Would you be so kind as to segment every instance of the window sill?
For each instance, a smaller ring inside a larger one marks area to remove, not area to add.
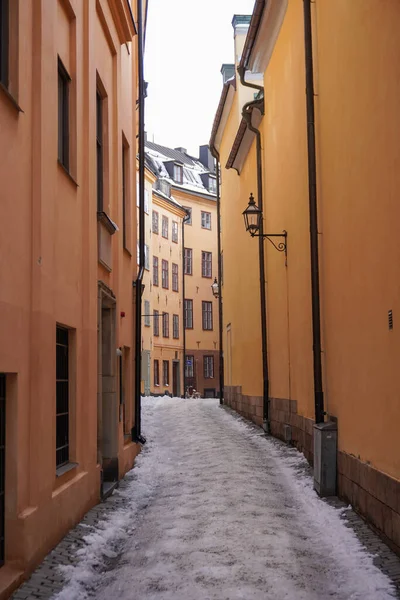
[[[155,387],[160,387],[160,384],[155,384]]]
[[[117,225],[113,222],[109,216],[103,211],[98,211],[97,214],[97,220],[102,223],[110,234],[111,235],[113,235],[118,229]]]
[[[58,165],[62,171],[68,178],[76,187],[80,187],[79,186],[77,182],[70,172],[68,170],[62,163],[59,159],[57,159]]]
[[[68,472],[74,469],[79,466],[79,464],[74,462],[70,462],[56,469],[56,477],[58,478],[62,476]]]
[[[0,90],[2,90],[4,94],[8,99],[9,101],[18,112],[23,113],[25,112],[22,109],[19,105],[17,101],[14,97],[9,91],[4,84],[0,82]]]

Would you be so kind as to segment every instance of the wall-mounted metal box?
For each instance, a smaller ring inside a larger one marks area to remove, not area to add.
[[[337,448],[337,423],[330,421],[314,425],[314,488],[321,497],[336,496]]]

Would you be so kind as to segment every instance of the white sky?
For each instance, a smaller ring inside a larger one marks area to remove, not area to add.
[[[146,103],[146,130],[150,140],[171,147],[185,146],[191,154],[198,156],[198,146],[208,142],[222,87],[222,77],[220,70],[222,63],[232,63],[234,53],[232,19],[234,14],[251,14],[254,6],[254,0],[149,0],[149,7],[146,37],[145,66],[145,78],[148,83],[148,97]]]

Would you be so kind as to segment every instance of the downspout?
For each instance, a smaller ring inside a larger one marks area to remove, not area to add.
[[[217,197],[217,228],[218,232],[217,237],[218,265],[218,270],[219,294],[218,298],[219,320],[219,385],[220,391],[219,402],[221,406],[224,402],[224,367],[223,344],[223,315],[222,292],[222,263],[221,240],[221,212],[220,189],[220,164],[218,158],[216,158],[216,175]]]
[[[260,290],[261,320],[263,384],[263,427],[266,433],[270,433],[269,404],[269,380],[268,357],[267,330],[266,293],[265,260],[263,233],[263,218],[261,221],[259,235],[259,268]],[[257,188],[258,206],[263,213],[263,194],[262,171],[262,159],[261,132],[251,124],[251,111],[248,110],[259,101],[253,101],[245,104],[242,110],[242,115],[246,122],[249,130],[256,134],[257,173]],[[245,81],[245,68],[239,65],[238,70],[240,78],[240,83],[244,86],[256,89],[263,93],[264,88],[255,84],[251,84]]]
[[[137,279],[135,283],[136,291],[135,322],[135,423],[131,433],[133,441],[144,444],[146,440],[141,434],[141,374],[142,358],[141,354],[142,320],[142,285],[145,263],[145,215],[144,211],[145,159],[144,116],[145,100],[145,89],[143,55],[143,27],[142,0],[137,0],[138,40],[138,59],[139,95],[138,99],[139,123],[138,149],[139,159],[139,267]]]
[[[321,338],[320,295],[319,270],[318,226],[317,205],[316,151],[315,130],[314,83],[313,68],[312,25],[311,10],[311,0],[303,0],[304,14],[305,60],[306,92],[307,127],[308,163],[309,197],[310,231],[311,277],[312,319],[313,351],[314,385],[315,411],[315,423],[324,423],[324,397],[322,379]]]
[[[186,397],[186,338],[185,315],[185,253],[185,238],[184,234],[185,228],[185,223],[187,219],[187,212],[182,221],[182,233],[181,237],[182,241],[182,316],[183,338],[183,392],[182,397]]]

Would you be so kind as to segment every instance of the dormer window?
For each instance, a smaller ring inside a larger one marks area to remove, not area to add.
[[[173,173],[173,178],[176,183],[178,183],[182,184],[183,182],[183,166],[178,164],[174,164]]]
[[[213,194],[216,194],[217,188],[216,182],[216,178],[210,176],[209,179],[209,192]]]

